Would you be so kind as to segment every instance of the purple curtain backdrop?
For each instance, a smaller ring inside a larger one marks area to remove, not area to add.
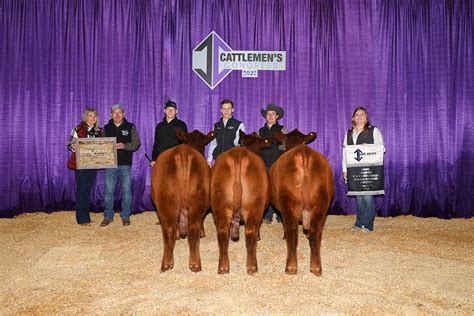
[[[376,199],[378,215],[385,216],[408,214],[446,218],[473,216],[474,136],[472,125],[474,113],[473,1],[433,1],[275,0],[128,1],[104,0],[0,0],[0,92],[1,116],[4,121],[0,154],[0,217],[10,217],[24,212],[74,209],[75,176],[65,168],[68,155],[66,147],[69,132],[80,120],[84,107],[98,108],[100,125],[104,125],[110,117],[110,106],[117,101],[125,105],[127,118],[136,124],[142,140],[142,147],[134,154],[133,175],[133,211],[153,210],[149,192],[151,174],[144,153],[152,153],[154,126],[163,118],[162,105],[169,96],[177,100],[180,118],[187,122],[189,128],[208,132],[219,117],[219,102],[225,98],[233,99],[236,106],[235,116],[245,122],[247,131],[256,131],[265,123],[258,110],[271,101],[283,106],[287,112],[281,122],[290,129],[297,128],[304,132],[316,131],[319,137],[312,146],[329,158],[336,178],[336,195],[331,210],[331,214],[351,214],[355,212],[354,199],[346,196],[346,188],[341,178],[341,155],[343,135],[349,127],[352,111],[358,104],[368,107],[371,121],[383,132],[387,149],[385,170],[386,195]],[[213,30],[232,48],[238,50],[283,50],[287,52],[287,70],[283,72],[261,71],[258,78],[242,78],[238,71],[233,71],[215,90],[210,90],[192,70],[192,49]],[[101,170],[93,194],[94,210],[101,210],[103,206],[104,176]]]

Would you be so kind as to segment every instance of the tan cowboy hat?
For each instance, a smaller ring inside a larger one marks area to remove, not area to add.
[[[277,113],[278,117],[278,119],[280,119],[284,116],[284,112],[283,108],[276,105],[272,103],[271,103],[267,105],[266,109],[262,108],[261,111],[262,116],[266,118],[266,115],[268,111],[274,111]]]

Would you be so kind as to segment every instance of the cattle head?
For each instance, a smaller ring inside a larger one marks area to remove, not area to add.
[[[312,142],[316,139],[318,133],[314,132],[310,132],[310,133],[306,135],[302,133],[296,129],[295,129],[287,134],[284,134],[280,132],[275,132],[273,135],[277,142],[285,145],[287,151],[299,145],[304,144],[308,144]]]
[[[187,133],[177,127],[176,132],[177,137],[186,144],[199,152],[204,156],[204,149],[206,145],[216,137],[216,133],[212,131],[206,135],[197,130],[192,131],[191,133]]]
[[[239,134],[240,138],[239,139],[239,144],[243,147],[256,154],[260,156],[262,149],[269,148],[272,146],[272,139],[265,139],[261,138],[258,134],[254,132],[251,134],[246,134],[242,131],[240,129]]]

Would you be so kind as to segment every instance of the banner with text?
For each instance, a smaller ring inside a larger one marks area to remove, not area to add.
[[[352,145],[346,146],[347,177],[348,185],[348,195],[379,195],[384,194],[384,149],[383,144],[365,144],[361,145]]]
[[[286,51],[254,51],[234,50],[216,33],[213,30],[206,38],[199,43],[192,53],[192,63],[193,71],[213,90],[232,70],[242,70],[242,77],[257,78],[259,71],[286,71]]]

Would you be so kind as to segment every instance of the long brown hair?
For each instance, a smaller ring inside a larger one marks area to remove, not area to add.
[[[353,112],[351,122],[352,120],[352,126],[350,130],[350,134],[351,136],[356,126],[355,119],[356,118],[354,118],[357,111],[361,110],[365,113],[367,120],[363,128],[362,134],[363,132],[364,134],[368,133],[368,131],[370,124],[368,112],[366,108],[362,106],[358,106]]]

